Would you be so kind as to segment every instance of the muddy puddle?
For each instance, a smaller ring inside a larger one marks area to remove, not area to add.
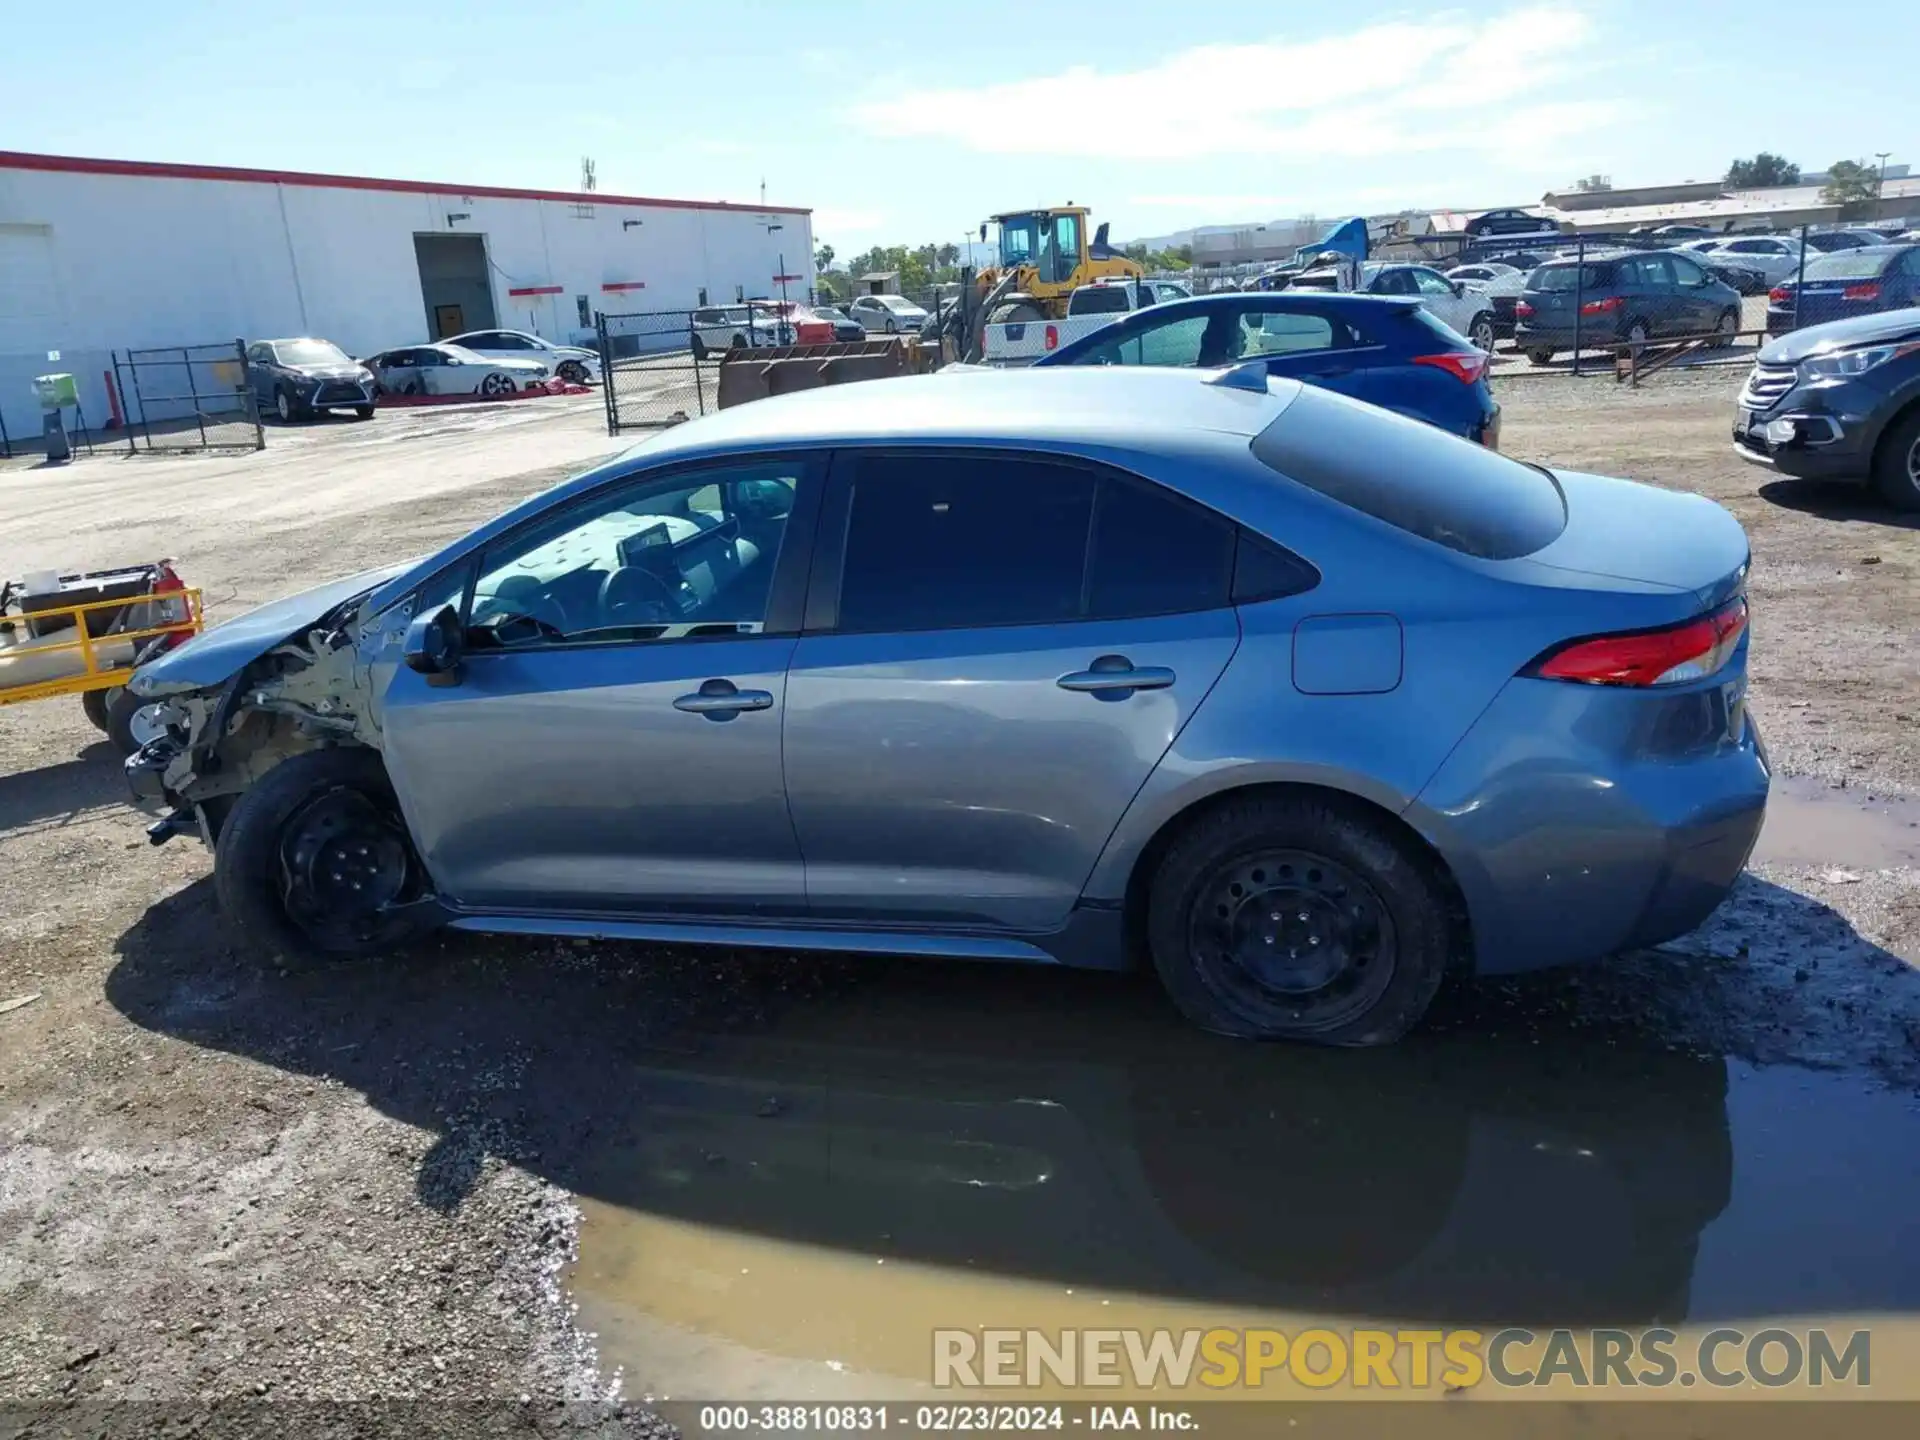
[[[1753,857],[1756,862],[1862,870],[1920,867],[1920,799],[1853,788],[1837,788],[1817,780],[1776,778],[1770,791],[1766,822]]]
[[[636,1052],[618,1077],[636,1119],[621,1143],[600,1150],[581,1186],[586,1219],[571,1291],[629,1395],[680,1398],[904,1397],[925,1391],[935,1327],[1236,1327],[1358,1322],[1706,1327],[1720,1321],[1873,1325],[1877,1374],[1920,1376],[1919,1105],[1858,1077],[1747,1065],[1545,1020],[1516,1030],[1472,1018],[1381,1052],[1328,1052],[1219,1042],[1182,1026],[1144,983],[1035,970],[901,964],[870,970],[851,992],[802,1003],[753,1032],[690,1037],[683,1049]]]

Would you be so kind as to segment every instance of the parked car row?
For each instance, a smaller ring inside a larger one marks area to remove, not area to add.
[[[386,350],[357,361],[328,339],[299,337],[251,342],[245,349],[246,382],[261,410],[287,423],[335,410],[351,410],[358,419],[370,419],[380,395],[473,395],[492,398],[544,387],[555,377],[573,384],[600,380],[602,367],[597,353],[586,348],[562,346],[524,331],[473,331],[450,340]]]

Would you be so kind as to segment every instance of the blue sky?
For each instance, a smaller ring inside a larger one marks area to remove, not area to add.
[[[1521,202],[1595,171],[1624,184],[1714,178],[1734,156],[1771,148],[1811,170],[1883,150],[1920,166],[1919,20],[1910,0],[1848,0],[1844,27],[1827,28],[1803,0],[1496,0],[1455,10],[1366,3],[1195,5],[977,0],[940,6],[846,0],[385,0],[286,5],[189,0],[87,0],[83,6],[13,5],[0,84],[0,147],[71,154],[342,172],[458,182],[574,188],[582,153],[595,157],[603,191],[705,199],[756,200],[814,207],[816,235],[847,255],[870,244],[956,240],[994,210],[1071,200],[1089,206],[1123,238],[1234,220]]]

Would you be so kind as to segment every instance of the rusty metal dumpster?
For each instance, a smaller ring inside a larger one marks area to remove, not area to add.
[[[922,372],[931,368],[930,357],[914,339],[886,337],[853,342],[731,350],[723,356],[719,368],[718,407],[722,409],[771,396],[828,385],[883,378]]]

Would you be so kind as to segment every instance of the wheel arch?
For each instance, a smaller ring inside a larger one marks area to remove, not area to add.
[[[1261,777],[1216,787],[1191,797],[1161,821],[1128,861],[1120,901],[1125,946],[1130,960],[1144,962],[1148,895],[1161,860],[1178,839],[1216,810],[1228,804],[1262,798],[1311,798],[1378,824],[1401,841],[1426,865],[1445,893],[1453,931],[1450,948],[1453,967],[1463,972],[1471,968],[1473,932],[1466,896],[1454,867],[1432,840],[1381,797],[1322,780]]]
[[[1920,410],[1920,382],[1915,382],[1903,399],[1896,406],[1891,408],[1879,424],[1869,451],[1867,470],[1870,475],[1877,474],[1882,455],[1882,447],[1888,443],[1891,436]]]

